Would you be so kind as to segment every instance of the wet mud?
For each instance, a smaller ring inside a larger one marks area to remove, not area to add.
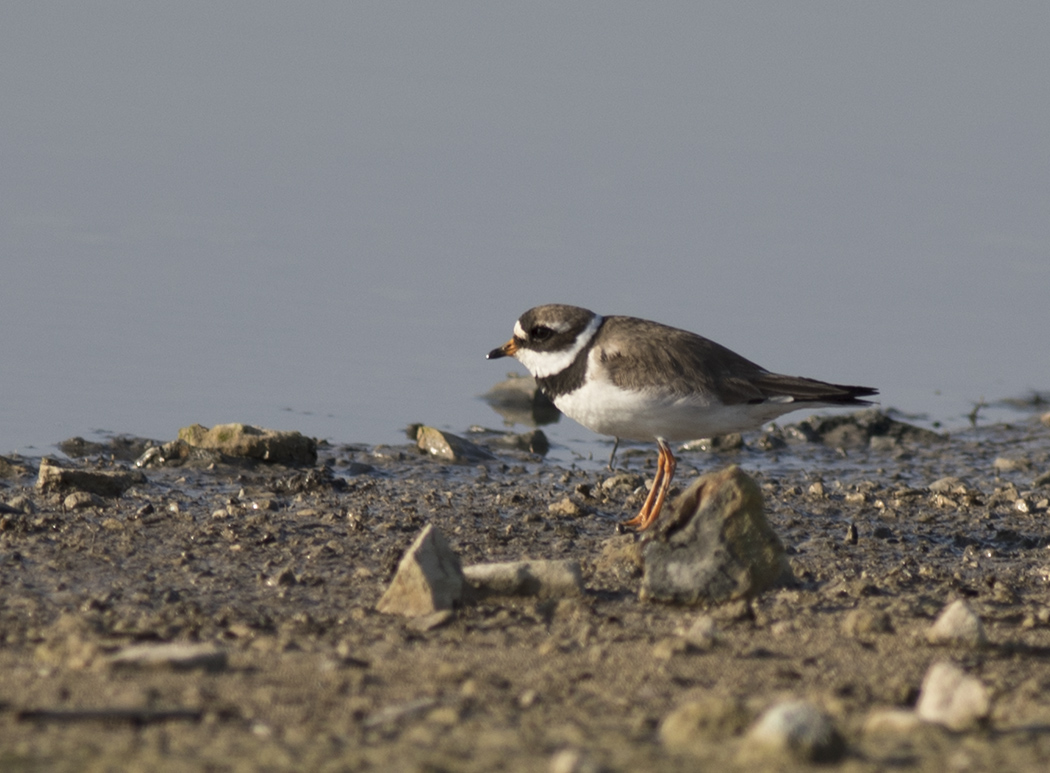
[[[864,417],[822,428],[813,422],[746,437],[726,450],[679,450],[678,488],[698,473],[737,463],[760,485],[769,521],[786,547],[795,582],[752,601],[706,610],[641,601],[640,573],[615,525],[640,507],[656,455],[644,447],[621,449],[615,474],[594,463],[572,467],[477,437],[494,459],[456,464],[425,455],[415,447],[321,446],[316,464],[301,468],[203,457],[146,469],[118,496],[36,488],[41,459],[6,457],[0,470],[0,770],[641,770],[750,769],[747,730],[770,704],[805,697],[826,710],[846,743],[840,770],[1032,770],[1050,767],[1050,476],[1050,429],[1032,419],[952,435],[875,431]],[[374,611],[403,552],[426,524],[437,526],[465,565],[526,558],[579,560],[587,592],[563,599],[485,598],[463,606],[446,619],[427,625]],[[874,732],[868,720],[880,710],[914,708],[926,670],[946,659],[984,683],[992,697],[990,716],[971,729],[956,732],[930,723]],[[131,472],[150,442],[123,438],[67,448],[63,465],[88,472]],[[933,646],[925,635],[940,611],[964,598],[984,624],[987,646]],[[685,744],[670,733],[668,717],[688,703],[714,707]],[[128,649],[161,642],[185,645],[185,656],[139,662]],[[762,763],[767,770],[803,766],[788,754]],[[690,632],[699,620],[709,633],[701,644]]]

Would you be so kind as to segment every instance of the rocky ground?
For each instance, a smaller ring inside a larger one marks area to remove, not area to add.
[[[484,434],[449,452],[467,462],[441,460],[439,440],[404,447],[322,446],[316,462],[290,466],[122,437],[100,445],[71,441],[58,468],[38,458],[0,458],[0,770],[250,770],[601,771],[797,768],[817,759],[847,771],[1040,770],[1050,768],[1050,513],[1050,429],[1035,418],[940,438],[872,414],[827,422],[815,421],[678,454],[680,487],[699,472],[737,463],[759,484],[769,521],[785,545],[795,581],[753,599],[704,610],[639,600],[640,574],[614,525],[640,506],[656,455],[650,448],[621,451],[618,471],[558,467],[525,449],[543,450],[536,435],[518,439]],[[578,560],[585,588],[581,593],[477,599],[440,618],[403,618],[374,610],[407,547],[427,524],[434,524],[465,565],[530,558]],[[924,684],[937,665],[962,698]],[[108,484],[72,473],[113,473]],[[948,623],[935,620],[957,600]]]

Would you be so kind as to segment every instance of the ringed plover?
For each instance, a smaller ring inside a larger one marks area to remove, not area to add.
[[[639,513],[624,524],[642,532],[656,521],[664,503],[677,465],[667,441],[682,441],[754,429],[786,413],[809,408],[871,405],[860,397],[878,394],[875,388],[834,384],[807,378],[772,373],[719,344],[698,335],[651,321],[625,316],[601,316],[584,308],[553,303],[530,309],[516,321],[512,339],[487,354],[488,360],[511,356],[523,364],[535,378],[542,392],[566,415],[595,432],[621,438],[657,441],[659,452],[655,480]]]

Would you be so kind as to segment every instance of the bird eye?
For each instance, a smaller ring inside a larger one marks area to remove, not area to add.
[[[532,340],[541,342],[550,338],[554,332],[551,328],[540,325],[535,326],[529,331],[529,335]]]

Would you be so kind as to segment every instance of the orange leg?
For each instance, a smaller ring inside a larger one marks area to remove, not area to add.
[[[659,450],[657,469],[653,484],[641,509],[635,517],[623,523],[624,526],[634,528],[638,531],[644,531],[656,521],[660,514],[676,469],[676,461],[670,448],[663,438],[657,438]]]

